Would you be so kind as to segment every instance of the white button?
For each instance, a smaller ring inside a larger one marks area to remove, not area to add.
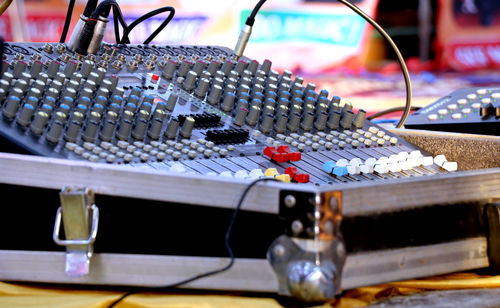
[[[160,142],[156,141],[151,141],[150,144],[152,147],[158,147],[160,144]]]
[[[181,158],[182,154],[180,152],[176,151],[175,151],[171,154],[174,159],[178,159]]]
[[[337,131],[335,131],[333,130],[329,133],[335,137],[337,137],[341,134]]]
[[[227,148],[228,151],[234,151],[235,149],[236,148],[232,145],[229,145]]]
[[[92,151],[94,154],[100,154],[103,150],[102,148],[98,147],[94,147]]]
[[[398,155],[394,154],[392,156],[391,154],[388,158],[388,163],[394,163],[399,161],[400,159],[400,157]]]
[[[78,155],[82,155],[84,152],[84,148],[80,146],[76,146],[74,150],[74,152]]]
[[[262,133],[258,130],[254,130],[252,133],[253,136],[255,137],[259,137]]]
[[[472,100],[476,98],[477,97],[476,94],[472,93],[470,94],[468,94],[467,97],[469,100]]]
[[[138,148],[142,148],[144,145],[144,143],[139,141],[136,141],[132,144]]]
[[[294,147],[297,147],[299,143],[297,141],[293,141],[292,143],[291,141],[291,145]]]
[[[491,96],[492,98],[496,99],[500,98],[500,92],[494,92],[496,93],[492,93]]]
[[[345,140],[347,137],[347,135],[343,133],[341,134],[337,137],[341,140]]]
[[[491,99],[489,98],[485,98],[481,99],[481,101],[483,104],[487,104],[491,102]]]
[[[353,139],[358,139],[360,136],[360,134],[358,133],[353,133],[352,136]]]
[[[387,171],[387,165],[384,165],[378,164],[374,166],[373,170],[378,173],[381,174],[387,173],[388,169]]]
[[[448,107],[448,109],[453,110],[457,109],[457,105],[455,104],[450,104],[446,107]]]
[[[458,167],[457,163],[455,162],[444,162],[442,166],[442,168],[450,172],[456,171]]]
[[[208,158],[212,156],[213,152],[212,150],[208,149],[203,152],[203,153],[206,158]]]
[[[198,139],[197,138],[197,142],[200,144],[204,145],[207,141],[204,139],[200,139],[202,138]]]
[[[373,126],[372,125],[369,129],[369,133],[370,132],[374,134],[378,133],[379,129],[377,127]]]
[[[84,159],[88,159],[89,158],[91,154],[88,152],[84,152],[82,155],[82,156]]]
[[[326,142],[325,144],[325,148],[328,149],[332,149],[333,147],[333,143],[329,142]]]
[[[398,140],[396,137],[391,137],[389,140],[390,143],[394,145],[395,144],[397,144]]]
[[[438,119],[438,115],[436,114],[430,114],[427,116],[428,120],[429,120],[433,121]]]
[[[340,148],[343,148],[347,145],[346,142],[342,141],[340,141],[338,145],[339,145]]]
[[[197,157],[197,152],[193,150],[190,151],[189,150],[187,154],[189,158],[193,159]]]
[[[68,141],[65,145],[65,148],[71,151],[73,151],[77,146],[77,144],[69,142]]]
[[[104,142],[106,141],[100,143],[100,147],[106,150],[109,150],[111,148],[112,144],[108,142]]]
[[[328,141],[330,141],[334,139],[334,136],[330,134],[329,134],[325,136],[325,139]]]
[[[438,114],[442,115],[446,115],[448,113],[447,109],[439,109],[438,112]]]
[[[306,132],[305,134],[304,132],[304,136],[307,138],[311,138],[313,135],[310,133]]]
[[[176,142],[172,140],[167,140],[166,143],[168,146],[175,146]]]
[[[471,106],[472,108],[477,109],[481,107],[481,104],[479,103],[473,103]]]
[[[350,144],[353,140],[353,139],[349,137],[347,138],[346,138],[345,142]]]
[[[385,156],[380,157],[377,161],[377,164],[385,165],[386,164],[389,162],[389,158]]]
[[[358,140],[353,140],[351,144],[353,147],[358,147],[360,143]]]
[[[118,151],[116,154],[117,157],[123,158],[125,154],[126,153],[122,151]]]
[[[317,135],[323,138],[326,136],[326,133],[322,132],[318,132]]]
[[[301,136],[296,133],[291,133],[290,136],[291,137],[295,139],[296,139],[300,137]]]
[[[158,160],[164,160],[166,157],[166,153],[164,152],[159,152],[156,156]]]
[[[271,137],[269,137],[266,139],[266,143],[269,145],[272,145],[274,141],[275,140]]]
[[[364,142],[365,145],[367,146],[371,146],[372,142],[370,139],[366,139]]]
[[[172,155],[174,152],[174,150],[172,149],[168,149],[164,152],[168,155]]]
[[[95,155],[91,155],[88,159],[89,159],[89,161],[93,162],[97,162],[99,159],[99,157]]]
[[[205,151],[205,147],[201,146],[200,145],[197,149],[197,150],[199,153],[203,153]]]
[[[144,145],[143,150],[143,151],[147,152],[151,152],[153,148],[151,145]]]
[[[185,145],[190,145],[191,141],[188,139],[183,139],[182,138],[181,143]]]
[[[285,142],[288,143],[292,143],[293,142],[293,138],[289,136],[285,138]]]
[[[479,89],[475,91],[477,92],[476,93],[480,95],[483,95],[487,93],[487,89]]]
[[[110,163],[114,162],[116,158],[115,155],[110,154],[106,156],[106,160],[109,164]]]
[[[213,148],[214,147],[214,143],[210,141],[206,142],[205,146],[208,148]]]
[[[457,102],[458,104],[463,105],[467,103],[467,100],[465,99],[458,99]]]
[[[303,136],[300,136],[298,139],[298,141],[303,143],[304,142],[307,140],[307,137]]]
[[[383,131],[379,131],[377,134],[378,137],[382,137],[385,136],[385,132]]]
[[[367,131],[364,135],[365,138],[370,138],[374,135],[372,133],[368,132]]]
[[[377,142],[378,145],[383,146],[385,144],[385,140],[383,139],[378,139]]]
[[[349,136],[353,135],[352,134],[352,132],[348,130],[345,130],[343,133]]]
[[[141,161],[145,161],[149,160],[149,156],[150,158],[149,154],[144,153],[143,152],[140,156]]]
[[[109,154],[107,152],[103,151],[100,153],[99,152],[99,157],[104,158],[105,159]]]
[[[161,144],[158,146],[159,150],[164,151],[168,148],[167,144]]]
[[[306,147],[307,146],[303,143],[299,143],[301,144],[298,144],[297,148],[301,151],[304,151]]]
[[[471,112],[471,109],[469,108],[464,108],[463,110],[462,108],[462,113],[467,114]]]
[[[376,164],[377,160],[376,158],[371,157],[367,159],[366,159],[364,164],[370,166],[374,166]]]
[[[356,132],[361,135],[362,135],[366,132],[365,131],[361,129],[357,129]]]
[[[461,119],[462,115],[461,113],[454,113],[453,115],[452,113],[452,118],[455,119]]]
[[[367,165],[363,164],[359,166],[360,170],[361,173],[368,174],[373,173],[373,169],[375,167],[372,165]]]
[[[254,169],[250,171],[249,176],[249,177],[253,179],[257,179],[264,176],[264,174],[261,169]]]
[[[320,144],[318,143],[312,143],[312,145],[311,145],[313,150],[318,150],[320,148]]]
[[[128,142],[121,140],[122,141],[118,141],[117,146],[122,149],[128,148],[126,147],[129,145]]]
[[[127,151],[128,152],[133,153],[137,148],[133,145],[129,145],[129,147],[128,145],[126,149]]]
[[[84,142],[83,144],[83,148],[84,148],[91,151],[92,150],[94,149],[96,145],[93,143],[88,142]]]
[[[227,149],[221,149],[219,152],[220,155],[222,156],[226,156],[228,153]]]
[[[183,148],[183,144],[181,143],[176,143],[174,146],[175,149],[180,150]]]
[[[128,162],[132,161],[133,157],[133,155],[129,154],[125,154],[123,158],[124,158],[124,160]]]
[[[361,167],[357,166],[348,165],[347,168],[348,173],[352,175],[353,174],[359,174],[360,172],[360,168]]]
[[[423,156],[421,152],[419,150],[415,150],[411,152],[409,156],[412,158],[418,158]]]
[[[319,144],[324,146],[326,143],[326,141],[324,140],[319,140],[318,142]]]
[[[386,141],[389,141],[391,138],[392,137],[388,135],[384,135],[383,139]]]
[[[361,159],[356,157],[357,158],[353,158],[349,161],[349,165],[353,165],[358,166],[362,164],[362,163]]]
[[[365,141],[365,138],[363,137],[359,137],[358,140],[361,144],[362,143]]]
[[[286,139],[286,136],[282,134],[277,134],[276,137],[277,139],[284,140]]]
[[[318,142],[321,138],[318,136],[313,136],[312,139],[314,142]]]

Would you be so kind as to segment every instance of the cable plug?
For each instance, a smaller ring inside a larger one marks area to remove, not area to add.
[[[241,30],[239,36],[234,52],[236,60],[237,60],[242,56],[247,44],[251,34],[252,30],[252,26],[247,24],[245,24]]]
[[[77,42],[76,43],[75,52],[85,57],[88,53],[87,49],[88,51],[89,46],[94,34],[94,30],[96,26],[97,20],[92,18],[89,18],[85,24],[82,30]]]
[[[67,48],[72,51],[75,51],[77,44],[77,42],[82,33],[84,27],[88,19],[88,17],[87,17],[82,14],[79,19],[73,30],[71,35],[67,44]]]

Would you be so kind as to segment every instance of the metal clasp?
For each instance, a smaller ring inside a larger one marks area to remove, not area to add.
[[[94,203],[94,195],[92,191],[87,188],[76,188],[64,187],[60,193],[61,206],[57,210],[53,234],[53,239],[55,243],[62,246],[66,246],[66,262],[65,271],[68,276],[86,276],[89,272],[90,259],[93,253],[93,247],[97,234],[99,215],[99,211],[97,207]],[[64,225],[65,240],[60,238],[60,232],[61,220]]]

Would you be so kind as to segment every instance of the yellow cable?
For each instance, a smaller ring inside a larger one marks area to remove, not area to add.
[[[11,4],[12,0],[5,0],[0,6],[0,16],[6,11],[10,4]]]

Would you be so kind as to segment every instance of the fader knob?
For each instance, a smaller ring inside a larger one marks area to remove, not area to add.
[[[112,139],[114,130],[116,123],[116,119],[118,116],[117,112],[112,111],[108,111],[106,115],[106,118],[100,133],[99,134],[99,138],[104,141],[109,141]]]
[[[132,136],[137,140],[143,140],[146,132],[149,115],[149,112],[148,112],[144,110],[140,110],[137,118],[135,122],[135,126],[133,131],[132,132]]]
[[[187,92],[191,92],[194,88],[198,77],[197,73],[191,70],[191,71],[188,72],[186,77],[183,83],[183,87]]]
[[[172,80],[172,79],[174,76],[177,64],[177,63],[173,61],[168,61],[162,73],[162,77],[168,80]]]
[[[41,61],[37,60],[36,62],[35,60],[31,66],[30,71],[30,75],[32,76],[36,76],[42,71],[43,67],[43,63]]]
[[[22,61],[18,61],[14,66],[13,71],[13,73],[12,73],[15,78],[19,78],[24,71],[25,71],[27,66],[26,62]]]
[[[220,96],[222,92],[222,87],[218,85],[214,85],[211,89],[211,90],[207,98],[207,102],[212,105],[215,105],[219,103]]]
[[[254,126],[257,122],[259,118],[260,112],[260,108],[257,106],[252,106],[250,109],[250,110],[246,119],[246,123],[251,126]]]
[[[127,140],[130,134],[130,132],[132,125],[132,119],[134,115],[133,112],[129,111],[130,110],[125,110],[119,125],[119,128],[116,134],[117,138],[121,140]]]
[[[162,110],[156,109],[153,116],[153,120],[149,129],[148,134],[149,137],[154,140],[158,140],[160,138],[161,132],[163,125],[163,121],[165,116],[165,112]]]
[[[76,71],[77,65],[78,65],[76,61],[70,60],[72,61],[68,61],[68,63],[66,63],[65,67],[63,71],[63,72],[66,77],[66,78],[70,78],[75,71]]]
[[[237,112],[235,117],[233,120],[233,124],[238,126],[242,126],[245,122],[245,119],[248,112],[248,109],[244,108],[240,108]]]
[[[314,125],[314,126],[318,131],[322,131],[325,129],[327,120],[328,118],[328,113],[324,111],[322,111],[319,115]]]
[[[284,133],[286,129],[286,125],[288,120],[288,116],[285,114],[280,114],[278,119],[275,125],[275,131],[278,133]]]
[[[33,105],[29,104],[25,104],[22,109],[17,118],[17,123],[22,126],[28,126],[30,123],[32,118],[35,111],[35,107]]]
[[[66,115],[63,113],[59,113],[59,111],[56,115],[56,119],[55,120],[50,127],[50,128],[47,134],[46,139],[50,142],[56,145],[59,141],[66,121]]]
[[[301,128],[305,131],[310,131],[312,128],[314,120],[314,113],[310,112],[307,112],[301,124]]]
[[[93,62],[89,60],[84,60],[82,66],[80,70],[80,74],[84,77],[82,78],[87,78],[92,70],[94,64]]]
[[[101,118],[100,114],[96,112],[91,112],[84,131],[82,135],[82,137],[85,141],[90,142],[94,142],[96,138]]]
[[[195,95],[199,98],[204,98],[206,94],[208,88],[209,82],[209,80],[205,78],[204,78],[200,80],[194,92]]]

